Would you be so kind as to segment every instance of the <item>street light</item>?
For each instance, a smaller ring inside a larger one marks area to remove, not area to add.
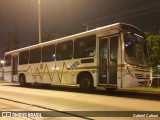
[[[40,0],[38,0],[38,22],[39,34],[39,43],[41,43],[41,4]]]
[[[3,60],[1,60],[0,63],[3,64],[6,62]]]

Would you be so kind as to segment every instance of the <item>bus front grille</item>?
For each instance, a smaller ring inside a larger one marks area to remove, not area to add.
[[[135,73],[136,78],[139,79],[144,79],[142,80],[146,79],[146,80],[150,78],[150,75],[148,74],[141,74]]]

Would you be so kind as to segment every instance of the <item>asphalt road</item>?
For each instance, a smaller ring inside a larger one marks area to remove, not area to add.
[[[21,111],[23,110],[27,111],[34,110],[39,111],[39,109],[43,111],[55,111],[60,113],[61,114],[66,114],[62,117],[65,117],[69,115],[72,119],[76,118],[77,119],[115,119],[114,117],[110,117],[102,116],[104,117],[90,115],[92,116],[90,116],[85,114],[85,116],[68,112],[66,111],[95,111],[95,115],[97,111],[160,111],[160,95],[141,93],[137,93],[121,91],[114,92],[110,93],[104,90],[94,90],[93,92],[89,93],[85,93],[81,91],[77,88],[71,87],[51,87],[47,88],[43,87],[38,87],[36,86],[28,88],[19,87],[19,85],[15,84],[5,83],[1,83],[0,86],[0,109],[2,112],[5,105],[4,103],[9,104],[5,106],[11,106],[6,109],[7,110],[17,110]],[[118,117],[118,119],[137,119],[132,117],[128,117],[122,118],[123,117]],[[14,106],[22,106],[22,107],[15,108]],[[152,119],[156,119],[158,120],[160,118],[154,118],[152,117]],[[25,106],[31,106],[29,107],[23,107],[23,104]],[[59,117],[55,119],[64,119]],[[151,118],[144,118],[150,120]],[[84,112],[88,114],[90,113],[88,112]],[[68,118],[64,118],[67,119],[71,118],[70,117]],[[16,105],[16,104],[20,104],[21,105]],[[33,107],[34,109],[31,108]],[[26,108],[28,109],[23,109]]]

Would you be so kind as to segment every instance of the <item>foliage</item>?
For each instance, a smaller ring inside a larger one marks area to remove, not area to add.
[[[152,35],[148,33],[146,35],[149,47],[150,47],[150,52],[151,58],[152,66],[156,66],[160,65],[160,35]]]
[[[125,88],[126,90],[135,91],[149,92],[160,92],[160,87],[133,87],[131,88]]]

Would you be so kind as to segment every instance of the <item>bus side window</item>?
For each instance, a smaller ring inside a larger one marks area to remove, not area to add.
[[[30,51],[22,51],[24,52],[20,52],[19,57],[19,65],[28,64],[29,52]]]
[[[94,35],[90,35],[92,36],[87,36],[85,37],[76,39],[74,43],[74,58],[80,58],[93,57],[95,55],[96,41],[96,36]]]
[[[56,49],[56,60],[63,60],[72,59],[73,55],[73,41],[72,40],[70,41],[59,43],[57,44]]]
[[[117,61],[117,54],[118,50],[117,52],[118,40],[118,36],[113,36],[115,37],[111,37],[110,40],[110,47],[112,47],[112,49],[110,49],[110,59],[114,61]]]
[[[29,63],[37,63],[41,62],[41,48],[38,48],[30,50],[30,56]]]
[[[56,60],[55,59],[55,45],[49,45],[51,46],[46,46],[42,48],[42,62],[47,62]]]
[[[11,66],[11,55],[6,55],[5,58],[5,66]]]

